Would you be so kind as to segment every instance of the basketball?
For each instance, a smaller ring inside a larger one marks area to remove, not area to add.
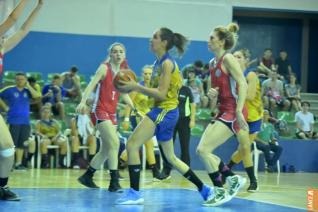
[[[137,79],[136,74],[130,69],[121,69],[115,76],[113,80],[113,83],[115,87],[118,91],[122,92],[124,92],[120,90],[119,86],[120,86],[123,84],[119,82],[122,81],[127,81],[134,80],[136,83]]]

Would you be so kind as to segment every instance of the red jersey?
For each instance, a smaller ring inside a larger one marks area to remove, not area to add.
[[[210,65],[211,83],[213,88],[219,87],[218,101],[218,105],[219,113],[217,118],[223,121],[232,123],[232,131],[235,133],[239,131],[238,126],[236,122],[236,111],[238,96],[238,87],[236,82],[234,78],[230,74],[225,72],[222,68],[222,65],[224,57],[223,55],[218,62],[215,59],[215,58],[210,61]],[[247,111],[244,105],[243,114],[246,119],[247,116]]]
[[[96,97],[92,112],[96,113],[97,115],[97,119],[100,120],[104,120],[104,118],[100,117],[99,119],[98,114],[102,114],[106,113],[108,114],[115,115],[116,113],[117,106],[120,93],[116,90],[113,84],[113,79],[114,75],[110,64],[105,62],[105,66],[106,65],[108,70],[107,71],[106,77],[99,83],[97,88],[96,91]]]
[[[237,86],[236,82],[229,73],[227,73],[222,69],[222,65],[224,57],[223,55],[220,60],[216,62],[215,58],[211,60],[210,65],[211,83],[213,88],[214,88],[218,87],[219,89],[218,101],[219,105],[219,109],[220,113],[227,112],[235,112],[236,110],[236,106],[238,97]]]

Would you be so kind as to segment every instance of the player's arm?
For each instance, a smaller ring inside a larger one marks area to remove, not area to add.
[[[0,25],[0,35],[2,35],[6,32],[16,23],[18,18],[19,18],[22,13],[24,8],[25,8],[26,4],[29,0],[21,0],[19,3],[9,15]]]
[[[108,70],[107,66],[105,64],[101,64],[97,70],[96,73],[89,83],[85,90],[84,91],[81,102],[85,103],[86,105],[86,102],[90,95],[91,94],[98,83],[100,81],[105,78],[106,75]]]
[[[106,74],[107,74],[108,70],[107,66],[105,64],[101,64],[98,68],[95,74],[87,86],[83,93],[81,101],[76,110],[78,112],[84,113],[86,107],[86,103],[91,94],[94,90],[99,81],[100,81],[105,78]]]
[[[133,102],[128,94],[122,94],[123,101],[131,108],[129,109],[134,109],[134,105]]]
[[[253,100],[255,98],[256,94],[257,82],[258,84],[257,78],[257,74],[256,76],[255,72],[250,72],[247,76],[247,84],[248,82],[247,94],[246,99],[249,100]]]
[[[138,84],[136,90],[136,91],[144,94],[153,98],[158,101],[162,101],[166,99],[171,79],[171,75],[174,66],[171,60],[165,60],[162,65],[162,69],[163,69],[160,77],[159,82],[158,88],[149,88]]]
[[[129,121],[130,116],[131,112],[131,108],[132,109],[130,105],[129,107],[128,103],[125,108],[125,112],[124,117],[125,117],[125,121]],[[129,95],[130,98],[132,102],[133,102],[135,98],[137,93],[135,92],[131,92]]]
[[[27,19],[21,27],[20,30],[19,30],[6,40],[4,44],[4,51],[5,53],[9,51],[15,47],[28,33],[30,31],[31,25],[43,4],[43,0],[38,0],[37,6],[35,7]]]

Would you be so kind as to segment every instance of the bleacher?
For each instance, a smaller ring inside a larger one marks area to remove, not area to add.
[[[192,131],[192,135],[197,136],[201,136],[206,126],[210,122],[211,117],[209,109],[204,109],[198,108],[196,114],[196,124]],[[294,138],[295,130],[294,112],[277,112],[277,118],[286,121],[290,130],[290,135],[286,136],[288,138]],[[301,99],[310,102],[311,106],[310,111],[318,118],[318,94],[312,93],[301,93]],[[46,83],[50,83],[52,78],[56,74],[61,74],[59,73],[51,73],[44,77],[41,72],[30,71],[26,73],[27,77],[33,76],[37,81],[42,88]],[[68,126],[69,121],[69,117],[75,116],[75,110],[77,103],[66,99],[64,101],[67,120],[66,121]],[[15,74],[20,71],[6,70],[4,73],[3,82],[4,86],[11,85],[15,85]],[[80,75],[81,90],[85,89],[88,83],[85,79],[84,75]],[[315,127],[318,132],[318,124],[316,122]]]

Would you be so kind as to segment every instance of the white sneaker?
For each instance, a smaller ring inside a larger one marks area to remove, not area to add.
[[[232,199],[230,195],[228,193],[224,188],[216,187],[214,187],[214,195],[213,197],[209,197],[208,200],[204,201],[203,206],[212,207],[221,205],[231,200]]]
[[[238,191],[244,186],[247,180],[245,180],[247,179],[238,175],[233,175],[235,176],[230,176],[226,178],[226,181],[229,187],[228,189],[228,193],[232,198],[237,195]]]

